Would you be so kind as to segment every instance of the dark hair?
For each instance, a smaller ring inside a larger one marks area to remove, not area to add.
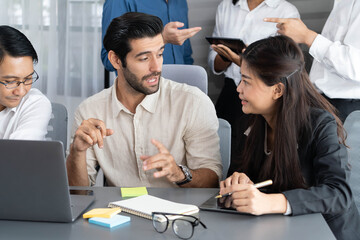
[[[6,54],[12,57],[19,57],[28,56],[32,57],[34,63],[38,63],[38,57],[36,52],[31,43],[25,35],[16,29],[9,26],[2,25],[1,27],[0,25],[0,63],[2,62]]]
[[[237,5],[235,4],[240,0],[232,0],[233,5]]]
[[[126,58],[127,54],[131,51],[129,40],[138,39],[148,37],[154,37],[162,33],[163,29],[163,24],[160,18],[155,16],[143,13],[133,12],[128,12],[119,17],[113,19],[108,28],[105,35],[103,40],[103,44],[108,53],[111,49],[120,58],[123,67],[126,67]]]
[[[345,133],[342,123],[336,114],[335,108],[318,92],[310,81],[304,66],[304,57],[300,48],[293,40],[285,36],[276,36],[257,41],[248,46],[243,54],[242,59],[248,66],[250,70],[268,86],[272,86],[279,83],[284,83],[284,94],[277,100],[275,108],[276,108],[274,139],[270,155],[265,162],[263,158],[264,148],[259,146],[259,139],[265,139],[265,120],[262,115],[252,115],[250,123],[251,130],[247,138],[242,156],[242,160],[241,171],[245,172],[254,181],[271,179],[275,182],[271,187],[272,190],[277,192],[297,188],[306,188],[300,167],[297,146],[310,136],[311,132],[311,125],[310,112],[311,108],[316,108],[323,109],[331,113],[335,117],[337,125],[337,131],[340,143],[345,144]]]

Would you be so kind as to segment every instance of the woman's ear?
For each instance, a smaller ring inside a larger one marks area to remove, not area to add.
[[[274,84],[273,99],[276,100],[283,96],[285,89],[285,85],[283,83],[279,83],[275,85]]]
[[[122,65],[121,66],[121,61],[114,51],[112,50],[110,50],[108,54],[108,58],[111,63],[115,69],[119,70],[120,69]]]

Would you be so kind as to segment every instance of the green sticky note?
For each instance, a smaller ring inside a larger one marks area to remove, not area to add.
[[[121,188],[121,191],[122,197],[135,197],[143,195],[147,195],[148,193],[146,187],[134,187],[132,188]]]

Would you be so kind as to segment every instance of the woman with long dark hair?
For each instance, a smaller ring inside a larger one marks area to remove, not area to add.
[[[233,147],[232,160],[227,179],[220,184],[220,194],[232,192],[232,196],[225,199],[225,207],[232,207],[239,211],[257,215],[273,213],[282,213],[286,215],[297,215],[311,213],[322,213],[325,219],[335,235],[339,239],[360,239],[360,218],[352,197],[352,193],[348,181],[350,171],[348,163],[345,141],[345,133],[342,123],[336,115],[334,107],[325,100],[316,90],[310,81],[304,67],[304,60],[302,52],[296,43],[288,37],[278,36],[257,41],[250,45],[242,55],[241,72],[242,80],[237,89],[242,105],[242,109],[245,114],[238,123],[238,138]],[[252,184],[268,179],[273,180],[273,185],[261,192]]]

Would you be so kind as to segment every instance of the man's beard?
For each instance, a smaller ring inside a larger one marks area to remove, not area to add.
[[[160,80],[161,72],[154,72],[148,75],[145,75],[140,81],[140,79],[136,77],[136,75],[131,72],[128,68],[123,68],[123,71],[124,77],[129,85],[136,91],[143,94],[148,95],[152,94],[158,91],[160,83]],[[146,87],[142,84],[145,80],[153,76],[159,76],[158,84],[156,86],[152,87]]]

